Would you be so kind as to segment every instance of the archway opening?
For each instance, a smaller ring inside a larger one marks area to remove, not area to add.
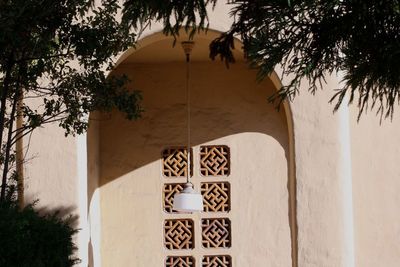
[[[100,251],[102,266],[165,266],[169,257],[191,256],[199,266],[206,256],[229,256],[236,266],[290,266],[292,262],[293,238],[288,217],[290,207],[288,184],[291,173],[289,124],[283,108],[279,113],[272,104],[268,104],[267,97],[277,90],[276,80],[266,79],[258,84],[255,79],[255,71],[249,69],[239,49],[236,53],[237,62],[228,68],[221,62],[211,62],[208,58],[208,43],[218,35],[215,31],[195,37],[196,46],[193,52],[191,71],[192,116],[193,178],[198,189],[203,188],[204,184],[227,184],[229,188],[229,209],[225,211],[205,212],[200,214],[180,215],[168,212],[165,208],[165,186],[182,182],[180,177],[168,176],[164,171],[164,150],[185,146],[187,138],[186,123],[186,102],[184,54],[179,46],[172,46],[173,40],[160,34],[147,37],[138,48],[124,54],[113,74],[126,74],[132,82],[132,87],[142,92],[144,112],[143,117],[137,121],[127,121],[120,113],[98,114],[89,133],[89,191],[98,188],[99,194]],[[172,249],[166,245],[165,221],[187,219],[193,222],[193,249]],[[202,154],[205,147],[227,147],[229,162],[229,172],[219,175],[211,176],[201,170]],[[225,247],[207,247],[204,242],[203,224],[205,219],[229,219],[230,243]]]

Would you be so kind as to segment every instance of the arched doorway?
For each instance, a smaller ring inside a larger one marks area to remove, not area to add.
[[[291,238],[288,183],[291,165],[288,123],[284,110],[277,112],[272,105],[267,103],[267,97],[276,90],[276,84],[269,78],[260,83],[255,82],[255,71],[249,70],[238,51],[236,55],[238,62],[227,69],[222,62],[211,62],[208,58],[208,45],[216,33],[196,36],[191,69],[192,118],[193,178],[197,190],[214,193],[211,188],[229,193],[226,210],[210,210],[200,214],[185,215],[170,214],[166,208],[166,196],[183,179],[164,173],[166,154],[173,153],[186,145],[186,112],[185,69],[183,52],[179,46],[172,47],[172,39],[159,34],[147,38],[138,49],[125,54],[114,73],[128,75],[132,82],[132,87],[142,91],[144,111],[142,118],[134,122],[127,121],[118,113],[97,115],[96,125],[89,133],[88,138],[96,141],[89,142],[89,189],[98,188],[100,217],[99,240],[102,266],[170,266],[166,260],[179,257],[189,266],[193,261],[199,266],[218,257],[228,266],[290,266],[293,246]],[[212,150],[223,153],[228,164],[227,173],[210,173],[202,169],[202,158]],[[179,230],[192,231],[191,244],[183,247],[168,242],[168,227],[175,227],[176,222],[185,225]],[[229,232],[229,236],[222,246],[214,244],[204,232],[208,225],[213,228]]]

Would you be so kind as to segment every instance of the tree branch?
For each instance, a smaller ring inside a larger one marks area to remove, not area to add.
[[[12,110],[10,114],[10,117],[8,130],[7,139],[3,169],[2,180],[2,184],[0,200],[4,202],[5,196],[5,191],[7,182],[7,178],[9,170],[10,150],[11,152],[12,142],[12,137],[14,121],[15,119],[16,107],[19,99],[19,95],[18,91],[17,91],[14,96]],[[17,85],[18,87],[19,82],[19,80]]]

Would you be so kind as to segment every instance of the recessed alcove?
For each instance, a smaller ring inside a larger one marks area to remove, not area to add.
[[[131,80],[130,88],[142,91],[144,114],[138,121],[128,121],[118,112],[93,115],[91,128],[88,135],[89,143],[89,198],[96,188],[99,193],[100,246],[102,266],[170,266],[174,261],[195,262],[199,267],[204,262],[223,261],[236,266],[292,266],[292,247],[289,206],[289,163],[290,157],[287,115],[282,107],[279,113],[272,104],[268,103],[267,98],[276,91],[276,84],[268,78],[261,82],[256,82],[256,71],[249,69],[240,51],[240,42],[235,51],[237,62],[228,68],[221,61],[212,62],[208,57],[208,43],[217,36],[216,32],[209,31],[196,37],[191,66],[191,137],[193,148],[193,182],[198,191],[214,183],[229,188],[230,200],[222,212],[216,212],[209,216],[204,214],[178,214],[165,212],[165,184],[181,183],[185,181],[182,177],[166,177],[163,173],[163,151],[168,148],[185,146],[187,139],[187,124],[184,55],[179,45],[173,46],[173,40],[160,34],[148,37],[135,49],[129,51],[121,57],[117,68],[111,75],[126,74]],[[193,220],[194,247],[188,251],[167,251],[164,242],[164,221],[175,220]],[[229,221],[230,236],[228,248],[209,249],[202,244],[201,233],[205,215],[212,219]],[[202,151],[209,146],[229,148],[229,170],[214,176],[201,165]]]

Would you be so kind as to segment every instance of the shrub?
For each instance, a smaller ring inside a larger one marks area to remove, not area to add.
[[[57,213],[42,215],[35,209],[34,204],[30,204],[21,210],[15,201],[5,201],[0,204],[0,267],[68,267],[72,266],[79,261],[74,255],[76,248],[71,237],[78,231],[71,226],[72,218],[71,216],[65,219],[60,219]]]

